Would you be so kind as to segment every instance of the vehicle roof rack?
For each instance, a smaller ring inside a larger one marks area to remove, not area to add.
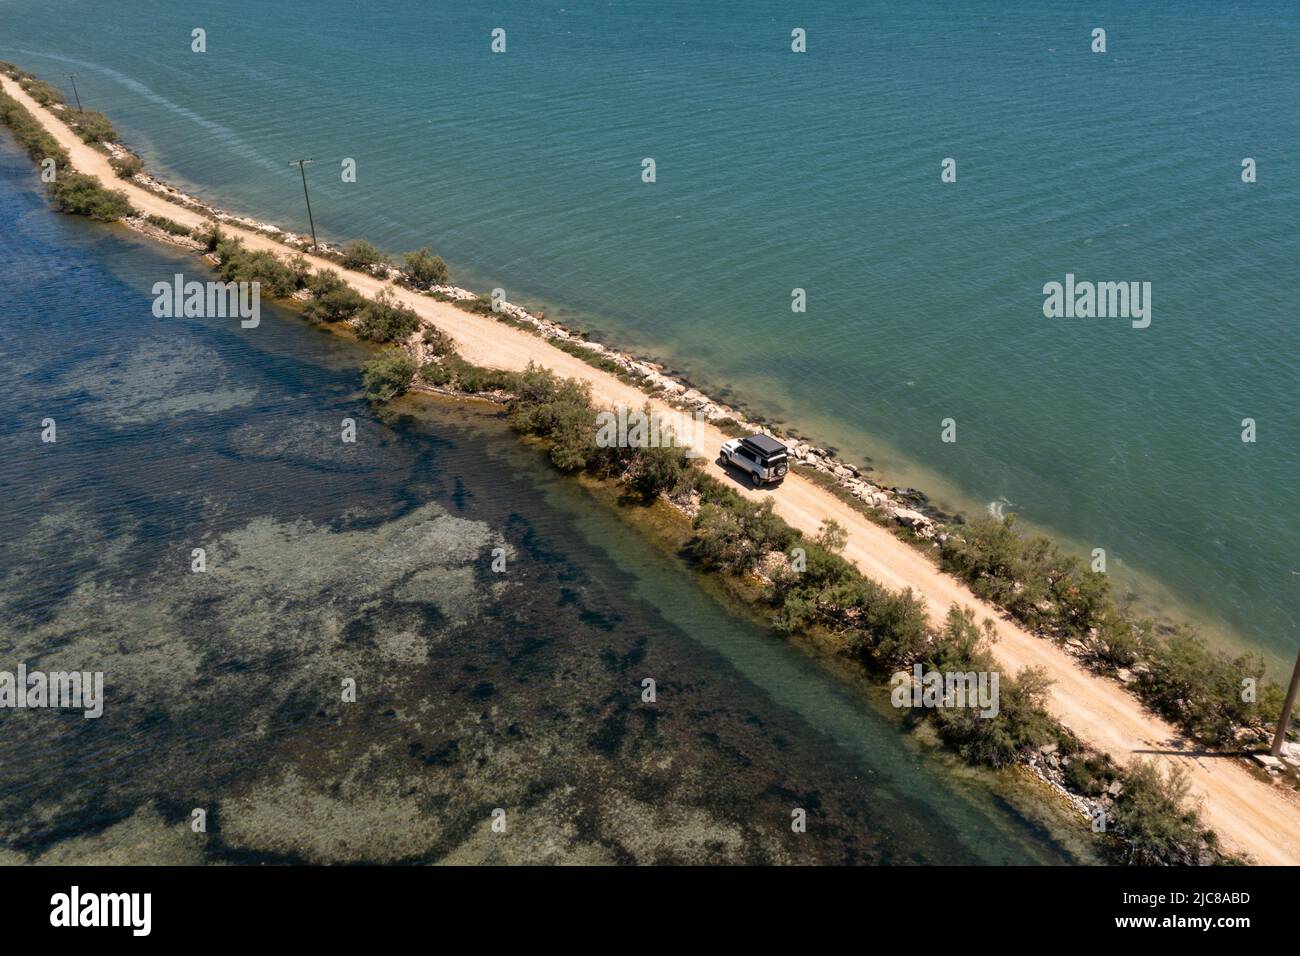
[[[766,456],[787,453],[786,446],[771,436],[761,433],[745,437],[742,442]]]

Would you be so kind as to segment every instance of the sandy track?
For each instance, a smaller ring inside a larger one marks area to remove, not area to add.
[[[1247,854],[1260,864],[1300,864],[1300,799],[1253,777],[1235,758],[1197,755],[1198,748],[1167,723],[1155,717],[1117,683],[1092,675],[1051,642],[1034,636],[976,597],[958,581],[940,571],[927,557],[810,482],[792,473],[774,494],[736,487],[750,498],[773,497],[776,514],[805,533],[815,534],[824,518],[833,518],[849,532],[845,555],[868,576],[892,588],[912,587],[924,600],[932,616],[939,621],[953,604],[974,608],[979,616],[993,619],[998,629],[994,655],[1009,672],[1036,665],[1053,680],[1048,706],[1052,713],[1078,736],[1125,764],[1136,758],[1150,758],[1163,765],[1181,765],[1188,771],[1194,795],[1202,801],[1204,817],[1231,851]],[[591,383],[594,397],[602,404],[641,407],[647,400],[642,392],[556,348],[536,336],[363,274],[345,270],[330,261],[307,255],[312,267],[336,269],[359,289],[371,295],[386,287],[418,314],[454,338],[461,353],[472,363],[520,371],[531,361]],[[7,77],[0,77],[0,86],[34,115],[68,151],[74,168],[126,193],[136,208],[195,227],[205,218],[115,176],[106,156],[86,145],[50,112],[42,108]],[[285,246],[256,233],[223,224],[224,232],[241,237],[248,247],[285,254]],[[707,424],[700,431],[705,452],[710,456],[727,436]],[[733,480],[714,460],[705,467],[722,480]],[[676,412],[664,403],[651,400],[652,406],[667,414]]]

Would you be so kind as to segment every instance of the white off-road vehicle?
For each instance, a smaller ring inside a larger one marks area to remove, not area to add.
[[[752,484],[756,487],[765,484],[778,482],[785,477],[789,469],[788,451],[785,445],[768,435],[762,433],[739,438],[734,438],[724,442],[721,448],[721,460],[749,473]]]

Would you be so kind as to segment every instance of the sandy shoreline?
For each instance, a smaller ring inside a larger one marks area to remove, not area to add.
[[[1053,681],[1047,704],[1050,713],[1080,738],[1126,765],[1137,757],[1186,768],[1193,795],[1201,801],[1205,822],[1218,833],[1227,849],[1266,864],[1300,864],[1300,800],[1254,777],[1238,758],[1205,753],[1166,722],[1152,715],[1118,683],[1086,671],[1064,650],[1022,628],[941,570],[927,557],[831,493],[794,472],[775,493],[736,488],[753,499],[772,497],[775,512],[792,526],[812,536],[826,518],[834,519],[849,532],[844,555],[869,577],[893,589],[911,588],[923,599],[932,618],[940,621],[952,604],[970,608],[995,622],[998,639],[992,650],[1003,667],[1013,672],[1029,666],[1042,668]],[[475,364],[521,372],[531,361],[564,376],[589,381],[595,401],[605,407],[650,405],[661,414],[672,417],[680,410],[548,343],[543,337],[364,273],[343,269],[334,262],[308,253],[304,257],[314,269],[335,269],[357,290],[371,297],[383,290],[453,339],[460,354]],[[202,226],[209,217],[114,175],[107,156],[84,143],[50,111],[40,106],[7,77],[0,76],[0,87],[26,108],[69,153],[73,167],[124,193],[144,215],[159,215],[190,227]],[[280,242],[229,219],[222,228],[250,248],[286,255],[290,250]],[[698,437],[705,450],[716,449],[727,436],[715,423],[701,423]],[[703,466],[719,480],[735,483],[709,454]]]

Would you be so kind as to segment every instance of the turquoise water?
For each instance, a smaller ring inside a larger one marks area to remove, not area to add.
[[[104,715],[0,709],[0,863],[394,863],[399,862],[1094,863],[1088,837],[1029,794],[1015,776],[963,771],[900,732],[842,672],[730,614],[705,594],[679,557],[663,553],[512,433],[496,409],[410,398],[379,416],[361,400],[358,368],[369,352],[268,305],[256,330],[222,319],[155,319],[150,286],[178,271],[203,274],[199,259],[48,209],[30,162],[0,133],[1,354],[8,372],[0,406],[0,668],[104,673]],[[507,809],[508,838],[489,832],[489,813]],[[207,810],[208,832],[198,837],[188,827],[194,807]],[[790,831],[791,808],[807,810],[807,833]],[[343,418],[356,420],[356,444],[338,440]],[[507,549],[506,571],[489,571],[494,546]],[[356,703],[340,702],[341,679],[356,681]],[[193,547],[206,549],[206,572],[190,571]],[[55,419],[57,442],[40,441],[43,419]],[[654,704],[641,701],[644,678],[658,682]]]
[[[431,243],[467,283],[492,287],[666,362],[712,390],[735,394],[952,506],[976,513],[996,503],[1086,552],[1103,546],[1126,587],[1182,603],[1222,638],[1264,650],[1275,666],[1293,655],[1300,632],[1300,525],[1292,483],[1300,461],[1300,336],[1295,319],[1300,207],[1300,13],[1294,4],[1022,4],[696,3],[322,3],[267,6],[244,0],[185,4],[0,1],[0,55],[53,80],[75,70],[83,101],[106,111],[151,168],[229,208],[306,229],[299,181],[286,160],[308,155],[317,227],[333,240],[364,236],[394,251]],[[1068,273],[1096,281],[1151,281],[1152,326],[1043,319],[1041,286]],[[809,53],[789,53],[790,29],[808,30]],[[808,289],[808,314],[790,313],[791,288]],[[489,30],[507,29],[507,53],[489,53]],[[1108,29],[1108,53],[1089,52],[1094,26]],[[1240,182],[1242,157],[1258,161],[1258,183]],[[958,182],[940,183],[942,158],[958,160]],[[358,182],[341,183],[339,162],[357,159]],[[207,54],[190,52],[192,28],[207,30]],[[640,182],[642,158],[657,160],[657,183]],[[957,420],[958,442],[940,442],[940,421]],[[1245,417],[1258,421],[1258,443],[1239,440]]]

